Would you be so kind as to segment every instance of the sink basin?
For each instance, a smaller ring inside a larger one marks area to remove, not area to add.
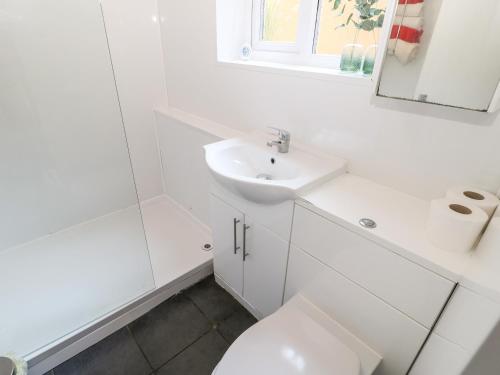
[[[288,153],[282,154],[266,146],[266,139],[254,138],[236,138],[210,144],[205,146],[205,160],[212,174],[221,185],[236,194],[255,203],[266,204],[276,204],[288,200],[297,198],[299,194],[345,172],[346,161],[338,158],[327,156],[320,156],[292,145]]]

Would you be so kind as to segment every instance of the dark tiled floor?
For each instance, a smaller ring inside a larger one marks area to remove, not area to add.
[[[210,322],[191,300],[184,295],[180,294],[150,312],[130,325],[129,327],[138,344],[142,349],[146,357],[154,369],[158,368],[193,343],[203,335],[211,330],[211,326]]]
[[[241,333],[257,321],[235,300],[216,284],[212,276],[166,301],[134,322],[59,366],[45,375],[209,375],[229,346]]]
[[[217,329],[222,336],[227,342],[231,343],[236,340],[236,338],[248,328],[256,322],[256,319],[249,312],[242,308],[240,308],[230,316],[226,319],[220,322]]]

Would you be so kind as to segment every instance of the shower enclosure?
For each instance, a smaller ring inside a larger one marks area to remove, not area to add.
[[[0,355],[9,353],[26,358],[57,343],[113,311],[153,290],[155,286],[134,179],[101,9],[98,0],[0,0]]]

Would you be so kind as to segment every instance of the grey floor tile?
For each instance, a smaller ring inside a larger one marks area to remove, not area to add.
[[[154,368],[158,368],[211,329],[211,324],[193,303],[189,299],[182,295],[178,295],[173,298],[168,300],[134,322],[129,325],[130,328],[137,342]]]
[[[230,343],[231,343],[247,329],[258,321],[246,310],[240,306],[240,308],[227,319],[218,324],[218,330],[223,337]]]
[[[186,295],[196,304],[211,321],[219,322],[225,319],[240,308],[240,304],[228,293],[223,288],[216,284],[213,276],[207,278],[186,291]]]
[[[57,367],[53,370],[55,375],[146,375],[151,372],[151,368],[144,357],[128,330],[124,328],[115,333]]]
[[[222,337],[214,330],[212,330],[165,365],[157,371],[157,375],[211,375],[213,370],[229,346]]]

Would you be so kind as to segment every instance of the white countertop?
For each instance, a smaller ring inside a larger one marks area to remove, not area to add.
[[[345,174],[303,194],[297,203],[375,242],[413,262],[496,302],[500,304],[500,229],[496,241],[482,241],[475,250],[467,253],[455,253],[437,248],[427,240],[425,230],[430,206],[430,202],[417,198],[352,174]],[[374,229],[366,229],[360,226],[359,221],[362,217],[375,220],[378,226]],[[494,225],[500,226],[500,212],[497,212]]]
[[[428,202],[351,174],[345,174],[313,190],[303,194],[297,203],[344,226],[402,256],[454,282],[459,282],[471,258],[471,253],[456,253],[440,249],[432,245],[426,238],[425,229],[430,203]],[[362,218],[370,218],[377,222],[376,229],[366,229],[360,226],[358,221]]]

